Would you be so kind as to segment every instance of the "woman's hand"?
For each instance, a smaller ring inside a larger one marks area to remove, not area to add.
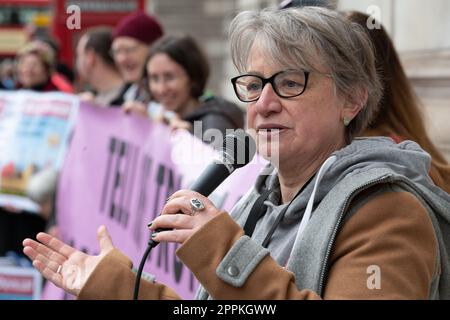
[[[137,101],[127,101],[123,104],[122,108],[124,112],[128,114],[131,113],[137,114],[144,117],[148,118],[149,116],[147,108],[147,105],[141,102]]]
[[[113,244],[105,226],[101,226],[97,232],[97,237],[99,242],[101,253],[97,256],[91,256],[77,250],[54,237],[46,233],[38,233],[37,238],[38,242],[31,239],[26,239],[22,242],[24,247],[23,251],[32,261],[33,265],[45,278],[64,290],[69,293],[77,296],[91,274],[102,258],[114,248]]]
[[[190,122],[182,120],[178,115],[175,115],[175,116],[171,118],[169,124],[172,130],[185,129],[183,130],[191,131],[192,129],[192,125]]]
[[[161,112],[154,117],[155,122],[160,122],[170,126],[173,132],[174,131],[178,129],[183,129],[189,131],[193,130],[192,129],[192,124],[189,122],[181,119],[179,115],[174,112],[161,110]]]
[[[88,102],[95,102],[95,96],[92,92],[86,91],[78,94],[78,98],[79,97],[81,101]]]
[[[175,242],[182,243],[205,224],[220,213],[220,212],[208,198],[196,192],[188,190],[180,190],[171,196],[163,209],[162,214],[149,224],[149,230],[154,231],[157,229],[174,229],[169,231],[162,231],[152,234],[152,239],[158,242]]]

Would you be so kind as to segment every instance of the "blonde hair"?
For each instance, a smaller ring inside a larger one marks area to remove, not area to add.
[[[56,59],[54,50],[46,43],[40,40],[33,40],[24,46],[17,52],[16,59],[18,61],[24,56],[29,54],[33,54],[37,56],[42,62],[46,68],[49,75],[54,71]]]

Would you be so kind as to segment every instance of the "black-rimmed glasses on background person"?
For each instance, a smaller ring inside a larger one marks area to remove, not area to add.
[[[292,98],[301,95],[306,89],[309,76],[309,72],[305,71],[291,70],[287,70],[276,73],[267,79],[260,76],[252,74],[246,74],[235,77],[231,79],[234,90],[239,100],[243,102],[252,102],[258,100],[261,94],[263,89],[267,83],[271,84],[273,89],[278,96],[282,98]]]

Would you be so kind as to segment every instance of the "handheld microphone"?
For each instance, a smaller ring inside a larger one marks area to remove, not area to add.
[[[210,164],[206,168],[191,186],[189,189],[197,192],[207,197],[232,173],[237,169],[242,167],[249,163],[253,158],[256,152],[256,144],[252,137],[243,130],[239,129],[232,134],[226,135],[223,141],[223,145],[216,159]],[[160,243],[150,239],[148,244],[154,247]],[[154,232],[167,231],[172,229],[158,229]]]
[[[190,189],[199,193],[205,196],[209,196],[234,170],[243,167],[251,161],[256,152],[256,144],[252,137],[243,130],[236,130],[234,134],[226,135],[219,156],[207,167],[196,181],[191,185]],[[150,239],[146,250],[138,268],[134,290],[133,299],[137,301],[139,293],[140,281],[145,262],[152,248],[156,247],[160,243]],[[164,231],[169,229],[157,229],[156,232]]]
[[[237,169],[243,167],[251,161],[256,152],[256,144],[252,137],[243,130],[238,130],[234,132],[236,133],[225,136],[221,150],[218,157],[209,165],[191,186],[189,189],[197,192],[205,196],[209,196],[229,175]]]

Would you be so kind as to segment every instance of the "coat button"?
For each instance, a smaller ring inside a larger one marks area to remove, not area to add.
[[[227,270],[227,272],[230,276],[235,277],[237,277],[239,274],[239,269],[235,266],[230,266]]]

